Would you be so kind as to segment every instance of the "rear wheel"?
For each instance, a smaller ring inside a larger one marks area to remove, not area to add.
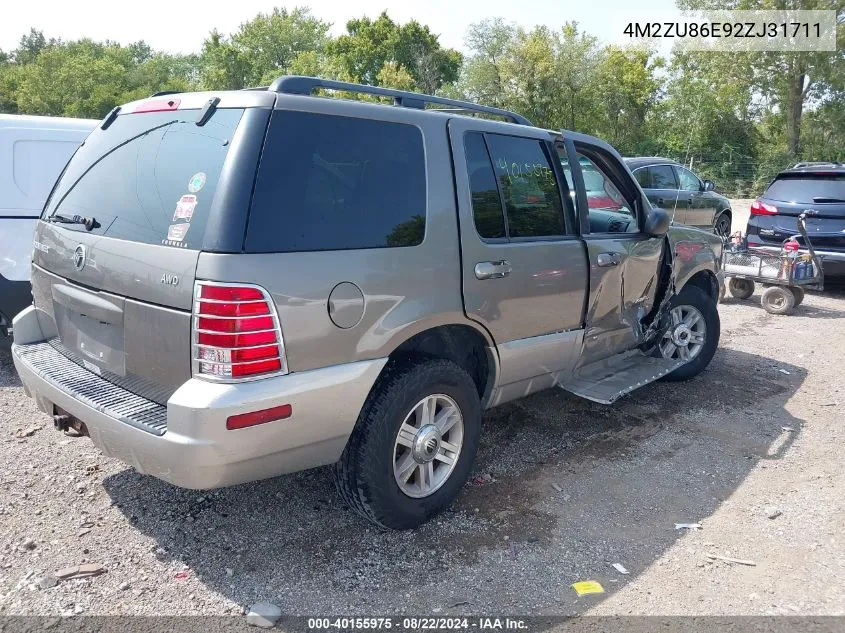
[[[802,288],[798,287],[790,287],[790,291],[791,291],[794,297],[794,306],[796,307],[800,305],[803,301],[805,297],[805,292]]]
[[[727,238],[730,236],[731,226],[732,225],[731,218],[727,213],[722,213],[717,219],[714,226],[714,233],[722,238]]]
[[[710,295],[699,287],[687,285],[670,301],[669,325],[658,345],[656,353],[664,358],[688,361],[683,365],[666,376],[663,380],[676,381],[688,380],[702,372],[710,363],[717,347],[720,336],[720,322],[716,303]]]
[[[795,296],[788,287],[780,286],[773,286],[766,289],[761,296],[761,304],[768,313],[778,315],[786,315],[791,312],[795,304]]]
[[[731,278],[728,285],[728,288],[732,296],[742,300],[747,299],[753,295],[755,288],[754,282],[746,279],[736,278]]]
[[[370,521],[387,528],[406,529],[417,527],[451,503],[468,477],[477,449],[481,423],[481,404],[476,385],[466,371],[449,360],[431,359],[390,366],[374,388],[358,420],[344,452],[334,471],[336,487],[345,502]]]

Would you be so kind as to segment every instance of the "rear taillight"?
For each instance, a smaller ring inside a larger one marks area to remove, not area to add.
[[[779,213],[778,208],[775,206],[761,201],[758,199],[751,204],[750,211],[751,215],[774,215]]]
[[[193,372],[195,376],[228,380],[249,379],[287,373],[284,345],[281,330],[273,301],[265,290],[257,286],[206,282],[198,281],[195,285],[192,325],[193,333],[192,360]]]

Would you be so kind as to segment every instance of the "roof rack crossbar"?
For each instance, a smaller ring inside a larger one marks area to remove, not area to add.
[[[424,109],[426,104],[436,104],[448,106],[467,112],[482,113],[503,117],[517,124],[532,126],[528,119],[514,112],[503,109],[475,104],[458,100],[380,87],[324,79],[312,77],[287,75],[280,77],[273,81],[269,87],[270,91],[287,94],[310,95],[317,89],[338,90],[368,94],[392,98],[396,106]]]

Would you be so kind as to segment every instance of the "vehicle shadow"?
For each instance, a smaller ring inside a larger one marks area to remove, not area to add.
[[[150,556],[188,566],[199,583],[242,606],[269,599],[290,614],[498,614],[581,614],[653,564],[682,536],[673,523],[705,522],[742,483],[750,471],[787,453],[803,425],[784,408],[806,377],[806,369],[731,349],[720,349],[707,372],[688,383],[653,383],[607,408],[553,389],[488,411],[474,474],[451,509],[415,531],[397,532],[378,530],[344,507],[335,495],[328,468],[210,492],[185,491],[128,469],[104,479],[105,490],[133,526],[156,541]],[[585,579],[601,581],[607,593],[577,600],[570,584]],[[166,601],[172,586],[163,585],[149,599]],[[624,561],[631,575],[621,576],[607,563]]]

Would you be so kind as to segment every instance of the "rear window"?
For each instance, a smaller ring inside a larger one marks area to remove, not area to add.
[[[798,176],[792,176],[780,177],[771,184],[765,194],[766,198],[787,202],[802,202],[806,203],[821,202],[840,202],[845,201],[845,174],[802,174]]]
[[[249,219],[245,247],[246,252],[290,252],[415,246],[421,243],[425,235],[426,193],[425,159],[421,131],[414,126],[391,122],[290,111],[275,111],[272,117],[260,163]]]
[[[45,213],[46,219],[55,214],[95,218],[98,225],[91,233],[137,242],[192,249],[201,248],[211,204],[231,140],[243,113],[243,109],[220,109],[201,127],[195,124],[199,110],[187,110],[121,115],[105,130],[96,129],[74,156],[49,200]],[[86,231],[83,225],[61,224],[66,229]]]

